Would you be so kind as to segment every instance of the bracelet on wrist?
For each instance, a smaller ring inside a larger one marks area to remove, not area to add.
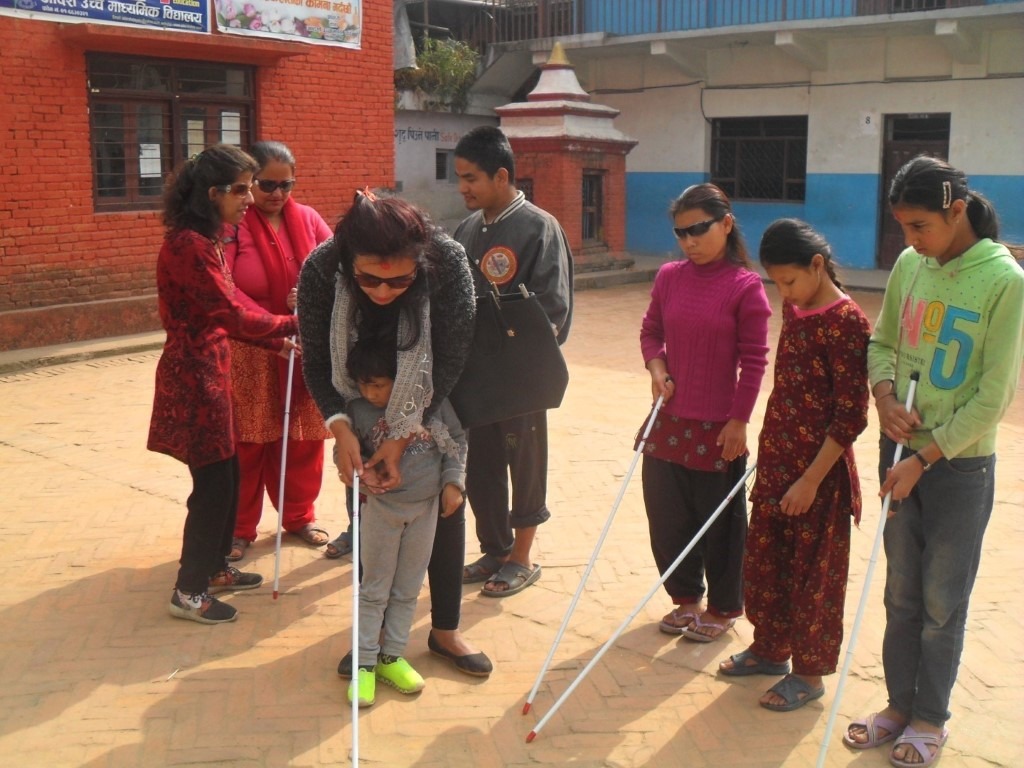
[[[922,466],[924,473],[931,469],[933,463],[927,461],[923,455],[920,452],[916,451],[911,454],[912,457],[917,459]]]
[[[891,390],[881,395],[875,397],[876,403],[889,396],[896,397],[895,392]]]

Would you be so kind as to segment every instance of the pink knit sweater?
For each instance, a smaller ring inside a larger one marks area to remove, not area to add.
[[[748,421],[755,405],[767,363],[767,326],[771,311],[761,279],[757,274],[723,259],[706,265],[696,265],[687,260],[675,261],[661,266],[654,283],[651,302],[642,322],[641,349],[645,364],[653,358],[663,358],[675,383],[675,395],[662,409],[664,413],[684,418],[721,422],[733,419]]]

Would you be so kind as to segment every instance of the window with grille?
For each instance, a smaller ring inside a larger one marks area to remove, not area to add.
[[[435,150],[435,181],[447,181],[455,184],[458,180],[455,170],[454,163],[455,157],[454,150]]]
[[[254,101],[252,68],[238,65],[146,59],[132,57],[90,54],[87,58],[92,162],[94,175],[94,202],[96,211],[140,210],[160,207],[164,178],[183,160],[218,142],[244,146],[251,144]]]
[[[801,201],[805,200],[807,140],[807,116],[788,116],[757,118],[725,118],[712,120],[712,141],[711,182],[720,187],[731,199],[756,201]]]
[[[584,172],[582,180],[582,236],[585,243],[596,243],[603,240],[603,173],[599,171],[595,172]]]

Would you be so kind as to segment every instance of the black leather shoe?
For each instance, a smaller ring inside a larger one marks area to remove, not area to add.
[[[493,665],[484,652],[462,655],[457,655],[443,648],[440,644],[436,642],[432,634],[428,634],[428,648],[432,654],[450,661],[459,671],[472,676],[483,677],[489,676],[493,670]],[[349,674],[351,674],[351,660],[349,656]]]
[[[345,679],[351,679],[352,675],[352,654],[350,650],[340,661],[337,670],[338,676]]]

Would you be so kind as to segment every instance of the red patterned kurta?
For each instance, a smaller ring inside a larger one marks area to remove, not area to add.
[[[755,629],[752,652],[770,661],[783,661],[792,656],[794,672],[813,676],[834,673],[840,650],[850,542],[850,515],[859,521],[861,497],[852,444],[866,427],[869,398],[866,357],[870,328],[865,315],[853,301],[846,297],[820,310],[800,312],[787,303],[783,309],[783,324],[775,364],[774,382],[760,436],[745,564],[745,599],[747,614]],[[780,500],[814,460],[828,435],[846,449],[820,484],[812,507],[803,515],[792,517],[781,514]]]
[[[157,368],[153,408],[148,443],[149,450],[165,453],[195,468],[228,458],[236,452],[231,403],[230,352],[226,336],[259,339],[291,335],[297,332],[296,318],[254,313],[238,304],[233,297],[234,290],[219,245],[194,230],[177,230],[166,236],[157,261],[157,280],[160,317],[168,336]]]

